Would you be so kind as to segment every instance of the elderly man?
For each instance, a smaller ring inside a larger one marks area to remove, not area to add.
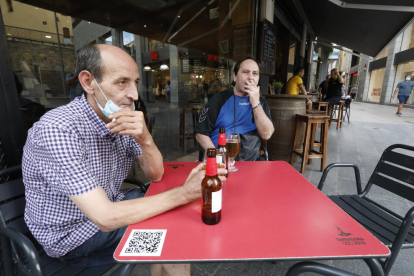
[[[79,50],[77,56],[77,69],[79,81],[85,94],[65,105],[48,112],[30,129],[24,150],[23,163],[23,177],[26,190],[26,201],[25,220],[30,230],[49,256],[59,258],[63,261],[74,265],[93,266],[114,262],[113,253],[128,225],[142,221],[194,200],[200,196],[200,186],[205,173],[196,167],[183,185],[154,196],[142,198],[143,194],[137,189],[122,191],[120,187],[134,162],[138,162],[148,177],[153,181],[159,181],[164,173],[162,156],[146,127],[143,112],[134,111],[134,101],[138,100],[137,86],[140,79],[137,65],[129,55],[119,48],[108,45],[88,45]],[[190,275],[189,264],[171,265],[153,265],[152,275],[160,275],[166,271],[171,275]]]
[[[213,96],[203,110],[195,130],[197,132],[196,139],[204,150],[211,147],[217,147],[220,128],[225,128],[227,132],[234,132],[245,135],[241,137],[241,146],[238,160],[246,161],[250,161],[255,159],[260,148],[260,138],[266,140],[270,138],[274,131],[273,124],[271,120],[270,111],[266,99],[260,95],[260,90],[258,85],[259,77],[259,66],[256,60],[250,57],[246,57],[238,62],[235,66],[233,72],[233,78],[234,86]]]

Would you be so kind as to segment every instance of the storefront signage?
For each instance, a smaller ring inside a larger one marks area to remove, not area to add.
[[[218,61],[218,57],[217,56],[209,55],[208,56],[208,60]]]
[[[329,52],[329,55],[328,60],[335,60],[339,59],[340,50],[334,49],[334,51],[333,52]]]
[[[158,60],[159,58],[159,56],[158,51],[154,51],[150,52],[150,57],[151,61]]]
[[[181,62],[181,74],[189,74],[190,68],[190,66],[189,59],[182,59]]]
[[[261,35],[259,38],[259,52],[261,72],[266,74],[273,75],[275,74],[275,56],[276,34],[276,29],[274,25],[270,22],[265,19],[261,24]]]

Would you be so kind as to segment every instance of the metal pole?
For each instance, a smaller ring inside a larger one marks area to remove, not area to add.
[[[62,75],[61,73],[62,81],[62,86],[64,94],[64,97],[68,96],[67,95],[66,91],[66,87],[64,71],[64,66],[62,53],[60,41],[59,29],[58,28],[58,23],[57,21],[58,19],[56,15],[56,12],[54,12],[55,20],[56,29],[58,45],[59,52],[60,56],[61,63]]]

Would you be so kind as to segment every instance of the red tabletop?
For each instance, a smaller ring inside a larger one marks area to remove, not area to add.
[[[270,161],[268,162],[236,162],[237,172],[229,173],[229,177],[223,187],[222,219],[220,223],[213,226],[205,225],[201,219],[201,200],[198,200],[137,224],[130,225],[114,254],[114,258],[119,261],[155,262],[230,261],[257,260],[288,260],[383,257],[389,255],[390,250],[335,204],[285,161]],[[125,244],[132,231],[139,230],[166,230],[164,243],[157,256],[131,256],[126,252],[129,243]],[[157,194],[183,183],[191,170],[198,163],[190,162],[166,162],[164,165],[165,171],[162,181],[152,184],[146,196]]]

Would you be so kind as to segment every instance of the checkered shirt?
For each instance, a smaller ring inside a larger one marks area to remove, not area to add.
[[[24,219],[30,230],[49,256],[54,257],[62,256],[79,246],[100,230],[85,214],[67,197],[82,195],[100,186],[104,189],[109,199],[113,202],[124,200],[124,192],[119,189],[127,175],[136,157],[142,154],[140,146],[133,137],[111,134],[103,122],[92,109],[84,96],[77,97],[70,103],[52,110],[45,114],[29,131],[24,151],[22,164],[23,178],[25,189],[26,205]]]

